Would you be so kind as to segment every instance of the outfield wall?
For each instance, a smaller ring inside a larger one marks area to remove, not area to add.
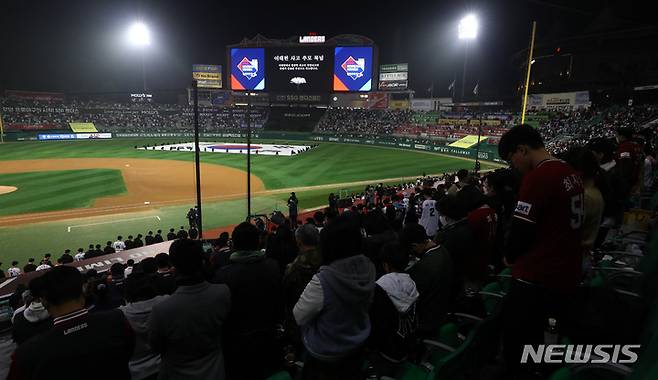
[[[478,151],[472,148],[458,148],[441,144],[427,143],[417,143],[412,139],[387,136],[379,136],[368,138],[343,137],[334,135],[297,132],[269,131],[254,131],[251,138],[258,139],[291,140],[357,144],[392,147],[402,149],[426,151],[473,159],[477,157],[481,160],[505,164],[506,162],[500,159],[495,152],[490,149]],[[114,138],[194,138],[194,133],[114,133]],[[205,139],[216,138],[246,138],[246,133],[230,133],[200,133],[200,137]],[[36,134],[23,133],[17,140],[37,140]]]

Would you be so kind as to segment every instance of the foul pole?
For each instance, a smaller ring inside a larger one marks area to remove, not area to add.
[[[535,37],[536,27],[536,21],[533,21],[532,28],[531,42],[529,51],[527,69],[526,79],[525,83],[523,103],[521,124],[525,124],[525,118],[527,103],[528,91],[531,72],[531,67],[532,63]]]

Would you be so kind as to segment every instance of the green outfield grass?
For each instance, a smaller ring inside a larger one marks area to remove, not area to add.
[[[462,168],[473,168],[472,160],[416,151],[357,145],[321,143],[318,147],[299,155],[290,157],[272,156],[252,156],[252,172],[261,178],[268,190],[318,185],[343,184],[358,181],[388,179],[398,183],[405,177],[455,171]],[[114,240],[118,234],[127,235],[145,234],[149,230],[176,228],[188,224],[184,216],[191,205],[182,204],[143,211],[106,216],[73,219],[64,221],[29,224],[12,227],[0,227],[0,261],[6,263],[16,259],[23,264],[27,259],[49,252],[57,257],[64,249],[86,248],[90,243],[101,244],[108,240]],[[33,159],[106,157],[142,158],[193,161],[194,155],[190,152],[144,151],[136,150],[135,146],[179,142],[183,139],[122,139],[106,141],[32,142],[6,143],[0,147],[0,161]],[[246,215],[246,201],[242,200],[204,202],[204,228],[209,229],[235,224],[243,221]],[[351,192],[363,191],[364,185],[329,186],[325,188],[297,192],[302,210],[326,205],[328,194],[342,189]],[[270,214],[275,209],[287,211],[285,204],[289,194],[284,192],[252,198],[252,213]],[[201,162],[222,165],[245,170],[246,156],[237,154],[201,153]],[[0,197],[0,215],[21,212],[31,212],[29,202],[9,201],[11,194]],[[109,195],[105,186],[96,192],[89,191],[85,201],[82,196],[68,197],[67,202],[80,202],[65,207],[85,207],[96,197]],[[273,142],[303,145],[311,142],[267,140],[259,143]],[[63,179],[56,179],[49,171],[50,185],[42,188],[57,186]],[[499,166],[482,162],[482,170]],[[0,184],[23,187],[19,184],[5,183],[7,179],[1,179]],[[61,205],[65,200],[51,199],[52,204]],[[234,138],[225,140],[216,142],[235,142]],[[98,172],[115,172],[111,170],[98,170]],[[119,181],[106,181],[113,184]]]
[[[63,210],[90,206],[96,198],[124,194],[126,190],[120,170],[106,169],[89,169],[81,170],[35,172],[0,174],[0,184],[14,186],[19,189],[14,192],[0,196],[0,216],[16,214]]]
[[[262,179],[267,189],[272,189],[338,183],[372,179],[372,180],[419,175],[423,173],[438,173],[472,167],[472,161],[448,156],[440,156],[432,153],[359,145],[323,143],[316,148],[302,154],[290,157],[276,156],[252,156],[252,170],[255,175]],[[4,144],[0,150],[0,160],[18,160],[22,159],[59,158],[113,157],[166,159],[191,161],[195,158],[192,152],[146,151],[136,150],[134,146],[174,141],[162,139],[125,139],[105,141],[26,142]],[[202,162],[223,165],[245,170],[247,156],[238,154],[204,153],[200,154]],[[302,145],[306,142],[292,141],[288,144]],[[488,163],[482,163],[482,169],[493,167]]]

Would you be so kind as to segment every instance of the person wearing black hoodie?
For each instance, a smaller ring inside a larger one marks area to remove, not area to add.
[[[375,286],[375,266],[362,252],[362,237],[359,223],[356,217],[348,213],[338,217],[331,222],[321,231],[320,242],[323,264],[309,282],[293,310],[294,317],[301,328],[303,343],[308,353],[302,373],[302,379],[361,379],[362,352],[371,330],[370,320],[368,313]]]
[[[227,319],[224,340],[227,376],[232,379],[260,379],[265,378],[278,370],[282,363],[283,354],[276,341],[278,325],[283,321],[283,297],[281,272],[276,261],[267,257],[259,248],[259,231],[256,226],[244,221],[233,230],[232,237],[234,251],[230,256],[230,264],[218,269],[212,282],[229,285],[232,307]]]

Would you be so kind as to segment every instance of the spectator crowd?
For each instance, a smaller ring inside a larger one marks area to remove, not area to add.
[[[69,122],[89,122],[94,123],[99,132],[126,133],[157,133],[190,132],[193,127],[193,111],[191,107],[174,104],[89,101],[74,100],[66,103],[20,99],[0,98],[0,107],[7,130],[62,129],[68,129]],[[199,121],[201,131],[206,133],[221,132],[239,132],[246,129],[246,109],[233,107],[199,107]],[[249,114],[252,128],[263,128],[268,118],[268,110],[253,108]]]

